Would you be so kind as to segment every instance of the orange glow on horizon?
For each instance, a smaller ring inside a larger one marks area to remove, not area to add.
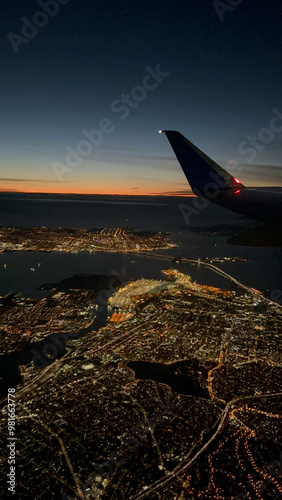
[[[139,189],[117,188],[114,190],[110,190],[106,188],[102,189],[89,189],[89,186],[71,186],[67,184],[61,183],[50,189],[50,184],[44,186],[38,184],[33,187],[22,184],[16,186],[9,183],[6,189],[2,184],[0,192],[12,193],[55,194],[89,195],[136,196],[150,196],[195,197],[195,195],[187,189],[187,193],[186,194],[174,192],[168,188],[167,190],[163,190],[159,192],[146,190],[141,188]]]

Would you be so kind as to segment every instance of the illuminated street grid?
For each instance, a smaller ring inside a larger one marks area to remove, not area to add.
[[[193,283],[188,276],[173,270],[167,270],[163,273],[169,281],[139,280],[124,287],[112,297],[111,306],[116,314],[124,314],[125,321],[113,323],[78,340],[70,340],[67,354],[41,372],[35,382],[17,389],[17,404],[18,494],[23,498],[43,498],[68,494],[72,498],[102,498],[110,499],[127,498],[198,498],[202,499],[261,498],[281,498],[280,451],[279,429],[281,424],[281,307],[254,298],[252,293],[236,297],[235,293]],[[169,385],[152,380],[136,379],[133,371],[126,366],[126,362],[138,360],[159,363],[158,367],[173,364],[175,381],[187,377],[187,389],[198,387],[207,392],[205,397],[193,397],[172,391]],[[2,451],[1,464],[4,471],[5,455]],[[56,299],[66,300],[64,293]]]
[[[11,251],[41,251],[48,252],[53,251],[72,252],[72,253],[84,251],[91,252],[96,251],[119,252],[135,252],[140,250],[147,251],[172,248],[176,246],[163,233],[141,232],[135,232],[129,229],[119,228],[107,229],[109,228],[89,230],[85,228],[57,229],[52,229],[44,227],[36,228],[22,228],[9,227],[5,228],[0,228],[0,252]]]
[[[49,296],[42,299],[23,298],[20,294],[16,296],[10,294],[4,297],[0,297],[0,332],[1,354],[8,354],[24,348],[27,342],[35,342],[41,340],[51,334],[63,332],[66,333],[74,333],[81,329],[88,327],[94,320],[96,311],[94,301],[95,292],[91,290],[70,290],[66,292],[52,292]]]

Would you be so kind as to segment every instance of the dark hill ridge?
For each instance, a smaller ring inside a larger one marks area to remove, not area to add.
[[[41,285],[38,289],[43,289],[47,290],[55,288],[59,291],[64,291],[70,289],[85,289],[94,290],[97,292],[104,289],[108,289],[119,288],[120,286],[125,284],[133,278],[121,275],[93,275],[75,274],[73,277],[67,278],[63,280],[58,283],[46,283]]]

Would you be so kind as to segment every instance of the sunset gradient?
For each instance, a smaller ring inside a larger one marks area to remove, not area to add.
[[[239,171],[234,173],[246,186],[282,186],[282,118],[277,118],[277,131],[270,138],[264,131],[269,128],[274,108],[282,115],[280,47],[280,23],[274,7],[269,7],[265,15],[269,22],[261,25],[261,13],[245,2],[226,14],[222,23],[211,2],[195,0],[188,3],[157,0],[153,3],[132,0],[123,7],[112,1],[96,3],[94,8],[87,0],[63,2],[57,14],[49,18],[46,26],[28,32],[24,23],[31,22],[39,8],[38,1],[18,2],[6,5],[2,33],[1,82],[0,191],[140,195],[190,195],[191,190],[165,138],[158,134],[159,129],[177,130],[228,171],[229,162],[236,162]],[[68,151],[76,151],[93,129],[97,131],[91,147],[71,169],[65,162]],[[54,163],[68,167],[60,177],[54,168]],[[16,47],[14,40],[21,40]]]

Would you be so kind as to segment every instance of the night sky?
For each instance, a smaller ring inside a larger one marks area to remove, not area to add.
[[[206,0],[155,0],[95,1],[85,0],[31,1],[14,0],[4,3],[1,19],[1,130],[0,191],[112,194],[181,194],[189,192],[189,187],[164,135],[158,135],[159,129],[174,129],[179,131],[225,168],[229,161],[238,162],[238,178],[248,186],[282,186],[282,149],[281,42],[282,6],[277,0],[260,3],[241,1],[217,2]],[[68,159],[67,154],[78,149],[80,153]]]

